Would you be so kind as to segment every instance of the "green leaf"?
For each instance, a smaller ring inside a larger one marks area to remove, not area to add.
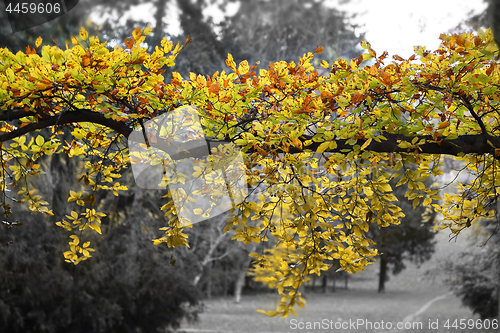
[[[39,137],[38,135],[35,141],[38,146],[43,146],[44,142],[45,142],[43,137],[39,135]]]

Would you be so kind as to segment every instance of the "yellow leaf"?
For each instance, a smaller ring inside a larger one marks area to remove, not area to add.
[[[321,144],[320,145],[316,151],[318,153],[322,153],[326,151],[326,149],[328,149],[330,142],[324,142]]]
[[[363,191],[367,197],[369,197],[373,196],[373,190],[369,187],[365,186],[363,189]]]
[[[363,237],[363,234],[361,230],[358,226],[354,226],[353,229],[354,234],[358,237],[361,238]]]
[[[361,150],[363,150],[369,146],[372,140],[372,138],[369,138],[369,139],[365,141],[365,143],[361,146]]]
[[[224,233],[225,233],[232,229],[233,225],[230,223],[229,223],[224,227],[223,232]]]
[[[383,192],[391,192],[392,190],[392,188],[390,184],[388,183],[384,184],[379,185],[378,189]],[[392,194],[387,194],[383,197],[386,197],[386,200],[390,201],[397,201],[397,199],[395,200]]]
[[[324,60],[321,60],[320,65],[321,63],[321,66],[325,68],[329,68],[330,67],[328,62]]]
[[[416,198],[413,202],[413,209],[415,209],[420,203],[420,198]]]
[[[84,40],[86,40],[88,37],[88,33],[83,27],[80,29],[80,33],[79,33],[81,38]]]
[[[36,40],[35,45],[37,49],[42,43],[42,38],[40,37],[39,36]]]
[[[101,234],[101,229],[99,225],[95,224],[90,224],[90,226],[89,224],[90,228],[94,230],[100,234]]]
[[[366,53],[364,54],[363,55],[363,61],[365,61],[373,59],[373,56],[370,54]]]
[[[230,54],[228,54],[228,56],[226,60],[226,65],[231,69],[234,71],[236,71],[236,64],[233,59],[233,56]]]
[[[144,30],[144,35],[148,35],[152,32],[152,28],[148,26],[148,28],[147,26]]]
[[[42,136],[38,135],[35,141],[38,146],[43,146],[44,142],[44,138]]]
[[[247,60],[243,60],[239,65],[238,69],[239,75],[243,75],[249,72],[249,65]]]
[[[81,197],[81,193],[78,193],[74,191],[70,190],[70,198],[68,198],[68,202],[71,202],[77,200]]]
[[[77,246],[79,244],[79,240],[78,236],[74,235],[72,235],[69,237],[73,239],[73,241],[71,242],[68,243],[73,246]]]
[[[70,260],[75,259],[77,259],[78,258],[76,254],[70,251],[66,251],[65,253],[64,251],[64,256],[65,258]]]
[[[164,242],[164,238],[159,238],[161,239],[155,239],[153,242],[154,245],[158,245]]]
[[[369,49],[371,48],[371,44],[366,41],[362,41],[361,43],[361,47],[364,49]]]
[[[199,208],[193,210],[194,214],[199,215],[203,213],[203,210]]]
[[[71,40],[74,45],[77,45],[78,44],[78,40],[74,37],[72,37]]]

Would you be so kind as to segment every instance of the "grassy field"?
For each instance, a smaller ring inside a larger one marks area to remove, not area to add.
[[[402,322],[407,316],[415,313],[426,303],[435,296],[431,293],[427,294],[410,292],[388,292],[381,294],[364,290],[345,290],[330,294],[314,294],[309,296],[309,300],[305,308],[298,311],[298,315],[287,318],[268,318],[254,310],[261,308],[274,309],[279,298],[274,295],[245,296],[240,304],[235,304],[232,299],[218,299],[208,302],[205,312],[201,315],[198,323],[184,325],[182,332],[208,331],[213,332],[292,332],[296,331],[315,332],[335,331],[342,332],[484,332],[486,330],[465,330],[447,329],[443,326],[447,320],[464,319],[475,318],[469,310],[460,306],[460,301],[452,296],[434,303],[424,312],[408,321],[407,326],[416,328],[407,330],[387,329],[387,323],[391,322],[395,329],[398,322]],[[309,321],[313,326],[315,321],[324,324],[316,329],[306,329]],[[438,329],[429,329],[429,323],[438,320]],[[357,323],[358,319],[364,321],[358,326],[347,326],[351,320]],[[377,323],[381,326],[383,320],[385,329],[377,329]],[[346,325],[343,329],[334,325]],[[368,326],[367,322],[371,322],[373,327]],[[303,325],[304,329],[299,329],[299,325]]]
[[[445,236],[441,233],[436,254],[431,261],[420,268],[410,264],[404,272],[392,278],[386,285],[386,292],[382,294],[377,293],[377,277],[378,267],[374,265],[360,275],[351,278],[348,290],[340,289],[333,293],[326,294],[309,292],[305,309],[297,309],[297,315],[286,318],[269,318],[255,311],[259,309],[274,310],[281,297],[275,294],[244,295],[240,304],[235,304],[232,298],[218,298],[205,302],[205,309],[197,323],[184,323],[180,332],[274,332],[357,332],[430,332],[434,333],[449,332],[491,332],[495,330],[446,328],[445,323],[453,324],[456,319],[477,319],[470,309],[462,307],[459,299],[450,294],[446,286],[439,280],[432,281],[424,277],[424,272],[436,266],[440,259],[457,257],[465,243],[448,243]],[[397,329],[397,324],[405,320],[410,329]],[[444,297],[429,304],[427,304],[440,296]],[[316,329],[307,327],[308,325],[313,327],[316,321]]]

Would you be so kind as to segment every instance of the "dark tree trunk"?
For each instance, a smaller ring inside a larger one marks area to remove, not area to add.
[[[348,278],[349,276],[347,272],[345,272],[345,288],[347,291],[348,287]]]
[[[322,284],[323,292],[326,293],[328,293],[328,278],[326,274],[323,275]]]
[[[301,284],[301,285],[298,289],[297,291],[300,292],[302,297],[306,297],[306,293],[305,284]]]
[[[167,0],[157,0],[156,5],[156,12],[154,18],[155,16],[156,24],[154,30],[153,50],[154,50],[154,46],[160,46],[164,33],[163,31],[164,25],[162,21],[163,19],[166,15],[166,6]]]
[[[378,291],[379,293],[383,293],[385,290],[385,284],[387,273],[387,262],[383,256],[381,256],[380,259],[380,265],[379,282]]]

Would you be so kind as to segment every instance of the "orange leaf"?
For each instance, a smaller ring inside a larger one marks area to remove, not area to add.
[[[211,85],[210,85],[209,89],[209,93],[213,93],[218,94],[218,93],[220,90],[220,86],[218,82],[215,83]]]
[[[290,143],[286,142],[283,142],[283,149],[282,147],[283,151],[284,151],[288,153],[289,151]]]
[[[299,139],[291,137],[293,138],[290,139],[295,147],[299,149],[302,149],[302,143]]]
[[[324,49],[324,47],[320,46],[316,48],[315,52],[318,54],[322,53],[322,52]]]
[[[448,127],[450,124],[450,122],[448,121],[445,122],[440,124],[439,125],[438,129],[442,129]]]
[[[134,41],[132,37],[127,37],[124,42],[128,49],[132,49],[133,45],[134,45]]]
[[[362,101],[363,99],[363,95],[356,91],[351,97],[351,100],[353,104],[356,104]]]
[[[133,35],[134,40],[135,39],[138,39],[142,34],[142,33],[141,29],[137,27],[137,28],[134,29],[132,33]]]
[[[188,36],[184,45],[185,46],[191,42],[193,40]]]
[[[32,54],[36,54],[36,49],[34,48],[32,49],[28,46],[30,45],[26,46],[26,54],[28,55]]]
[[[482,41],[480,37],[475,37],[474,42],[474,44],[476,47],[482,44]]]

